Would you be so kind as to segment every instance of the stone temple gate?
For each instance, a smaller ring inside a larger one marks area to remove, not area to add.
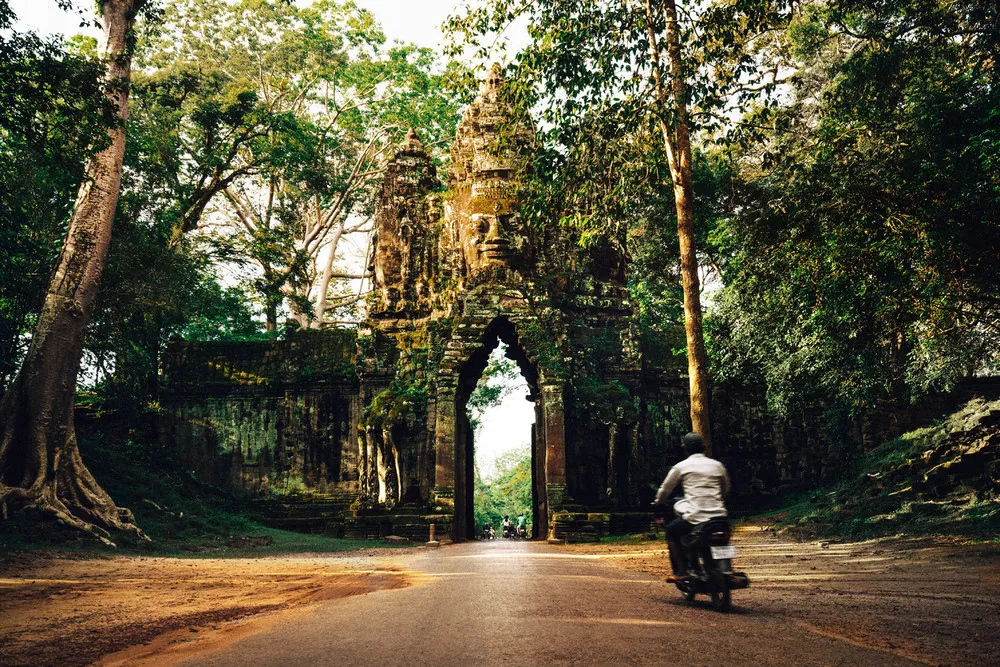
[[[502,339],[529,385],[537,419],[531,433],[536,532],[546,535],[550,516],[573,504],[605,505],[610,494],[627,498],[627,477],[606,469],[602,454],[601,471],[587,470],[596,433],[579,429],[594,410],[574,388],[573,379],[595,375],[585,370],[601,361],[603,382],[617,382],[621,402],[630,403],[630,389],[637,389],[640,366],[637,352],[629,337],[630,312],[622,251],[610,243],[583,252],[570,234],[553,226],[539,229],[527,224],[520,214],[519,187],[530,166],[535,148],[531,119],[516,117],[500,98],[503,78],[496,65],[461,120],[453,147],[447,194],[440,196],[434,166],[412,130],[389,166],[377,212],[373,260],[374,294],[360,337],[370,345],[359,360],[359,387],[370,412],[362,421],[369,478],[377,478],[376,466],[388,466],[389,483],[380,482],[380,502],[424,502],[453,511],[453,535],[458,538],[472,535],[472,435],[465,407],[491,352]],[[606,416],[597,448],[632,451],[636,422],[633,413]],[[384,418],[401,397],[420,397],[419,424]],[[604,359],[595,359],[598,338]],[[374,485],[361,487],[375,499]]]
[[[572,232],[556,225],[532,226],[520,214],[519,187],[530,168],[535,144],[531,119],[516,116],[501,99],[502,73],[495,65],[456,130],[446,191],[416,133],[411,131],[388,166],[376,214],[371,269],[374,287],[366,320],[357,328],[297,332],[280,341],[253,343],[171,343],[165,356],[161,388],[161,441],[203,481],[258,496],[277,525],[360,536],[399,535],[426,540],[428,522],[455,539],[472,537],[473,435],[465,405],[497,344],[502,340],[527,381],[536,418],[531,433],[535,535],[577,539],[649,528],[648,504],[669,465],[680,457],[678,438],[689,426],[684,360],[657,352],[638,337],[626,284],[626,262],[620,238],[581,248]],[[850,453],[834,451],[810,414],[791,424],[767,419],[759,400],[743,400],[723,391],[714,399],[716,452],[729,465],[737,492],[750,496],[815,476]]]

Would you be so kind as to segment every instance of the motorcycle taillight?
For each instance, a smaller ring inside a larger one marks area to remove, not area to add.
[[[727,531],[713,531],[709,536],[709,543],[716,546],[722,546],[728,544],[730,537],[730,533]]]

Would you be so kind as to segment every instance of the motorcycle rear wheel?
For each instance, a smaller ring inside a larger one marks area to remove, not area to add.
[[[711,584],[711,595],[713,608],[717,611],[722,612],[726,612],[730,610],[731,606],[731,593],[728,578],[725,573],[716,570],[712,573]]]

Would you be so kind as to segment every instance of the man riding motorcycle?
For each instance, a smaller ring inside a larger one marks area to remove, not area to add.
[[[681,538],[690,533],[695,526],[716,517],[726,517],[727,513],[723,500],[728,493],[730,486],[726,470],[722,463],[704,455],[704,441],[697,433],[688,433],[681,440],[688,457],[671,468],[656,495],[654,505],[664,505],[679,482],[683,487],[684,497],[674,504],[674,511],[678,516],[666,525],[666,536],[675,577],[681,577],[690,566],[681,545]]]

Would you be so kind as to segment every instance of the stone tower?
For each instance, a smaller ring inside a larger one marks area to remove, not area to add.
[[[632,407],[640,363],[629,333],[630,306],[624,284],[624,260],[613,244],[590,250],[579,249],[572,234],[553,225],[530,226],[521,214],[521,187],[532,166],[536,138],[530,118],[516,115],[503,98],[504,78],[500,66],[495,64],[460,122],[452,149],[447,193],[433,193],[434,168],[412,130],[390,164],[376,218],[373,268],[375,278],[369,318],[362,327],[363,369],[360,373],[362,398],[369,406],[359,434],[363,487],[369,505],[429,504],[458,539],[472,534],[473,439],[465,406],[487,363],[487,356],[502,340],[527,381],[536,416],[532,431],[534,526],[542,535],[569,510],[601,507],[629,501],[630,468],[635,462],[636,415]]]
[[[373,313],[424,311],[429,305],[429,292],[437,260],[437,237],[432,228],[438,217],[436,200],[428,196],[439,184],[435,168],[415,132],[412,128],[386,168],[382,191],[376,210],[373,251],[369,268],[372,273],[375,297],[368,306]]]

